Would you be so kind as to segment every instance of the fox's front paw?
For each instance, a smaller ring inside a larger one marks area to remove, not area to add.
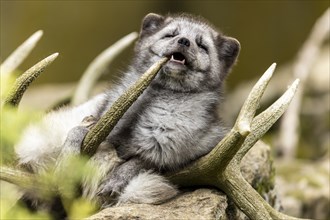
[[[97,195],[103,203],[103,207],[110,204],[110,205],[115,204],[119,196],[127,185],[128,183],[126,179],[125,178],[121,178],[113,173],[112,173],[105,179],[99,187],[99,191],[98,191]]]
[[[112,197],[116,197],[121,193],[128,183],[126,182],[128,181],[123,178],[121,178],[115,175],[111,174],[108,178],[107,177],[99,187],[98,196],[106,197],[108,196]]]
[[[139,159],[133,158],[123,163],[117,167],[110,173],[105,177],[102,183],[99,187],[99,190],[97,194],[99,197],[102,202],[103,200],[103,204],[114,204],[117,202],[118,198],[124,191],[126,187],[133,178],[138,175],[139,171],[142,169],[143,165]]]
[[[56,167],[55,172],[60,174],[61,170],[66,168],[65,161],[69,156],[78,155],[81,153],[81,146],[86,135],[89,131],[95,124],[97,121],[95,117],[91,115],[86,117],[82,120],[82,121],[79,126],[74,127],[69,131],[61,149],[62,149],[60,154],[56,162]]]
[[[82,121],[80,124],[80,125],[89,129],[94,126],[97,122],[97,119],[92,115],[88,116],[86,116]]]

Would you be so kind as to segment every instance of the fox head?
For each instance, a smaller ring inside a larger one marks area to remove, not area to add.
[[[171,90],[182,91],[188,91],[213,89],[220,86],[235,62],[240,50],[240,44],[236,39],[225,36],[205,20],[201,18],[185,14],[163,16],[151,13],[145,16],[142,23],[139,39],[135,47],[136,56],[134,61],[138,71],[143,72],[155,62],[163,57],[168,57],[169,61],[163,66],[154,82]]]

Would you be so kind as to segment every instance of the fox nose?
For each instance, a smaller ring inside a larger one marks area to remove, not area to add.
[[[178,40],[178,44],[188,47],[190,46],[190,42],[187,38],[183,37]]]

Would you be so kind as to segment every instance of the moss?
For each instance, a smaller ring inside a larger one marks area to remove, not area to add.
[[[276,171],[275,173],[275,168],[273,165],[273,158],[269,153],[268,158],[268,159],[270,170],[269,175],[270,176],[257,179],[256,177],[256,180],[252,185],[260,195],[264,197],[264,195],[268,193],[272,190],[274,189],[275,183],[275,177]]]

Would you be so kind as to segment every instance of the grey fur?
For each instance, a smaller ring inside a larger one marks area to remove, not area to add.
[[[70,115],[74,114],[79,115],[75,122],[69,123],[73,127],[78,125],[77,121],[89,115],[99,118],[109,106],[155,62],[165,56],[171,58],[159,72],[153,82],[125,114],[103,144],[102,150],[97,151],[98,157],[105,154],[106,149],[113,150],[112,145],[123,162],[117,168],[104,166],[105,160],[97,165],[103,168],[96,184],[84,184],[84,195],[90,198],[99,198],[106,203],[120,202],[153,203],[160,203],[176,195],[178,190],[158,174],[180,169],[194,160],[208,153],[223,137],[226,131],[218,114],[222,101],[222,94],[223,81],[235,61],[239,51],[239,44],[237,40],[223,35],[203,19],[187,15],[164,16],[153,14],[148,14],[143,21],[139,39],[135,47],[135,54],[133,63],[117,86],[87,103],[84,107],[78,106],[73,109],[67,109],[53,114],[52,127],[57,128],[58,120],[71,120]],[[49,152],[35,150],[30,152],[23,151],[18,147],[18,153],[22,163],[30,163],[38,173],[40,160],[43,168],[47,157],[56,158],[60,153],[53,155]],[[56,152],[64,151],[56,146],[56,142],[51,139],[44,143],[37,143],[56,148]],[[28,135],[44,139],[39,131]],[[24,137],[20,145],[27,146]],[[102,182],[97,189],[97,182],[103,177]],[[60,135],[64,136],[68,133],[60,131]],[[30,154],[36,152],[40,154],[31,156]],[[48,123],[46,117],[44,124]]]

